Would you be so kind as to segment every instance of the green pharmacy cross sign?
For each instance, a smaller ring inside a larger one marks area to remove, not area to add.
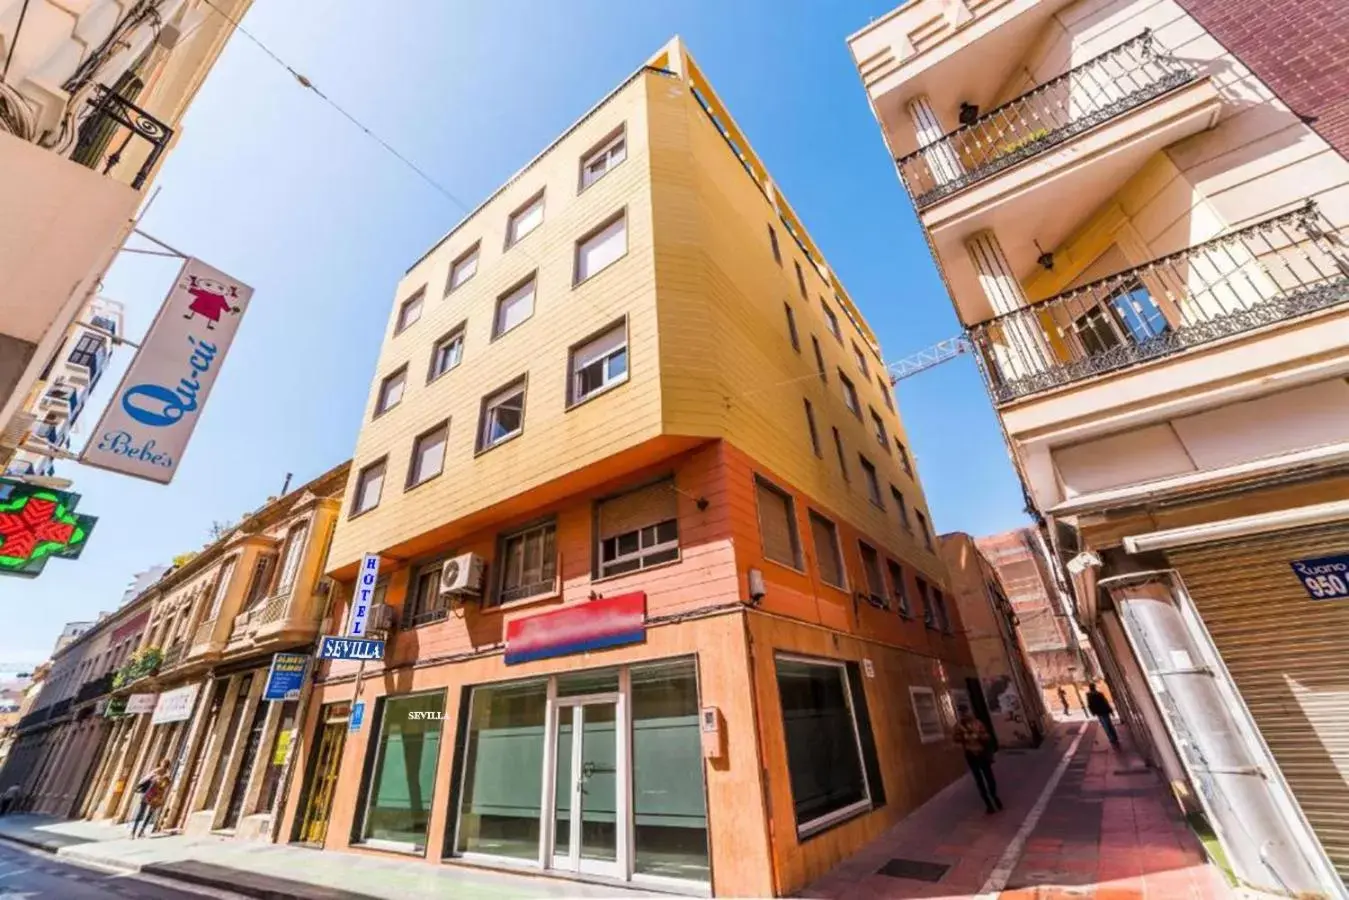
[[[79,557],[97,520],[91,516],[74,513],[80,495],[29,485],[21,482],[0,478],[0,576],[38,577],[49,558],[75,559]]]

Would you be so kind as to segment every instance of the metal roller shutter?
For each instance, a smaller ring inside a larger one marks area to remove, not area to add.
[[[1176,566],[1233,679],[1297,801],[1342,878],[1349,880],[1349,600],[1313,602],[1289,565],[1292,560],[1349,553],[1349,525],[1339,524],[1167,551],[1168,558]]]

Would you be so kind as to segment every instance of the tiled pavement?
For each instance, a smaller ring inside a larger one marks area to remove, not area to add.
[[[968,776],[949,787],[887,833],[804,891],[806,897],[848,900],[939,897],[1014,900],[1123,900],[1128,897],[1156,900],[1217,900],[1231,896],[1221,874],[1205,862],[1201,845],[1187,826],[1158,775],[1142,766],[1128,751],[1112,751],[1097,723],[1062,722],[1039,750],[1000,752],[995,769],[1006,810],[988,817]],[[950,866],[938,881],[886,875],[878,871],[895,858]],[[1044,790],[1078,735],[1082,736],[1033,827],[1023,830]]]

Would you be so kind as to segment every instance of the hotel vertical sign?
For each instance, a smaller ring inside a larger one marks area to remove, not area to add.
[[[196,259],[187,260],[82,454],[81,462],[167,485],[173,477],[253,293],[251,288]]]

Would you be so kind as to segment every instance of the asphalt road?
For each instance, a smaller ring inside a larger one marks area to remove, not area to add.
[[[171,886],[162,881],[134,875],[115,874],[67,863],[45,853],[28,851],[0,841],[0,900],[103,900],[107,898],[130,898],[149,900],[200,900],[204,897],[222,898],[232,896],[220,892],[187,890]]]

